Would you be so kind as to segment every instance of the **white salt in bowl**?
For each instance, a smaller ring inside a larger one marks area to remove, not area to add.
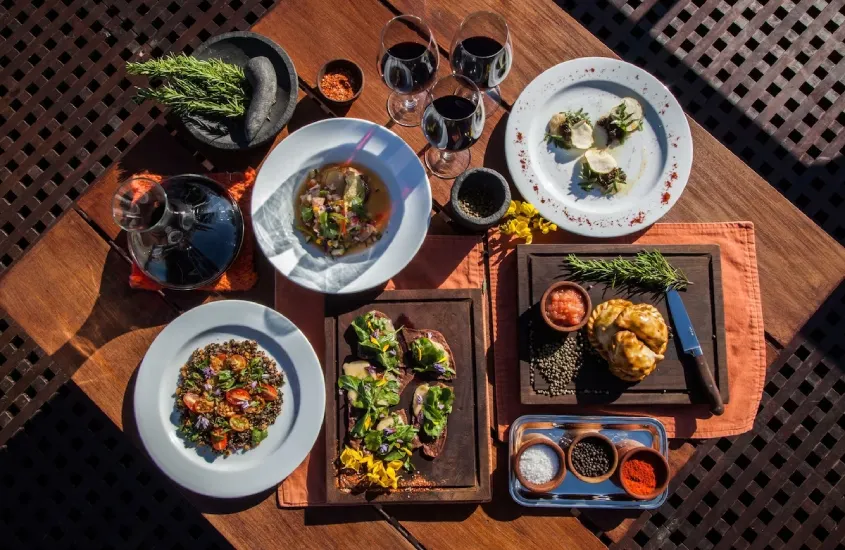
[[[524,443],[514,456],[512,467],[517,478],[520,483],[524,488],[533,493],[547,493],[562,483],[566,474],[566,461],[564,453],[560,446],[550,439],[544,437],[533,439]],[[558,469],[552,478],[543,483],[537,483],[530,481],[522,471],[521,467],[521,461],[525,452],[530,448],[541,445],[545,446],[552,450],[557,458]]]

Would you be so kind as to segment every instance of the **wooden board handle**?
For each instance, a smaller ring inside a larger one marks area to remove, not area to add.
[[[723,415],[725,408],[719,390],[717,386],[712,372],[708,365],[704,355],[698,355],[695,359],[701,382],[703,383],[710,405],[711,412],[715,415]]]

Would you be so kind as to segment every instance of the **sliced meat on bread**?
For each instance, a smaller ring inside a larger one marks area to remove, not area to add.
[[[422,453],[431,458],[435,458],[441,454],[446,442],[448,427],[448,422],[438,438],[433,439],[426,435],[423,429],[424,418],[423,405],[430,386],[424,383],[419,385],[415,390],[411,405],[412,421],[413,426],[418,429],[418,435],[419,443],[422,448]],[[443,387],[449,387],[443,384],[437,384]]]
[[[404,340],[403,349],[407,350],[405,363],[407,368],[413,372],[414,367],[421,367],[416,359],[412,355],[410,346],[413,341],[423,337],[427,338],[444,349],[448,357],[449,362],[449,366],[455,373],[452,377],[430,371],[424,373],[438,380],[453,380],[456,376],[457,369],[453,353],[449,345],[444,336],[440,332],[435,330],[402,328],[402,339]]]

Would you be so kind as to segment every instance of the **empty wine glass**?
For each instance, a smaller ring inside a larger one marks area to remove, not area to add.
[[[393,91],[388,98],[387,109],[392,120],[403,126],[416,126],[420,124],[422,109],[421,103],[425,97],[425,90],[432,82],[437,72],[439,64],[438,47],[431,29],[418,17],[405,15],[393,18],[384,27],[381,34],[380,49],[377,61],[379,74],[387,86]]]
[[[452,74],[439,79],[428,92],[422,123],[423,132],[432,147],[427,150],[425,156],[426,164],[434,175],[444,179],[452,179],[465,171],[471,160],[470,147],[482,136],[485,120],[485,113],[483,95],[472,81],[460,75]]]
[[[451,47],[451,65],[454,72],[470,79],[481,90],[485,91],[489,97],[487,111],[492,113],[498,107],[501,97],[499,86],[508,75],[513,61],[513,51],[508,26],[504,18],[495,12],[479,11],[470,14],[464,19],[454,37]]]

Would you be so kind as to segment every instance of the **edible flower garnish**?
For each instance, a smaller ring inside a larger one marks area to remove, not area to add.
[[[376,419],[380,418],[389,407],[395,405],[399,402],[399,386],[397,381],[381,377],[375,378],[368,376],[362,379],[347,375],[341,375],[338,381],[338,387],[349,392],[354,392],[355,399],[351,403],[352,407],[363,410],[349,434],[354,438],[361,438],[373,424]]]
[[[414,340],[408,345],[414,359],[413,370],[417,372],[433,372],[451,379],[455,375],[455,371],[450,364],[450,359],[448,354],[443,346],[437,342],[426,337],[421,337]]]
[[[531,244],[533,240],[533,232],[538,231],[546,235],[550,231],[557,231],[557,225],[541,217],[539,213],[534,206],[527,202],[512,200],[504,217],[509,219],[500,225],[501,232],[507,235],[514,235],[525,240],[526,244]]]
[[[387,461],[374,458],[373,455],[364,453],[351,448],[347,446],[341,454],[340,459],[341,464],[346,468],[359,473],[365,473],[368,481],[372,484],[387,488],[397,489],[399,476],[398,472],[405,464],[400,460],[395,460]]]
[[[423,407],[423,431],[430,437],[435,439],[439,437],[447,425],[448,416],[451,412],[455,396],[453,391],[450,387],[437,386],[435,385],[430,387],[425,396]]]
[[[400,364],[398,354],[399,346],[394,327],[390,319],[378,316],[373,312],[369,312],[356,318],[351,325],[358,341],[358,352],[361,357],[370,360],[390,372],[397,372]]]

